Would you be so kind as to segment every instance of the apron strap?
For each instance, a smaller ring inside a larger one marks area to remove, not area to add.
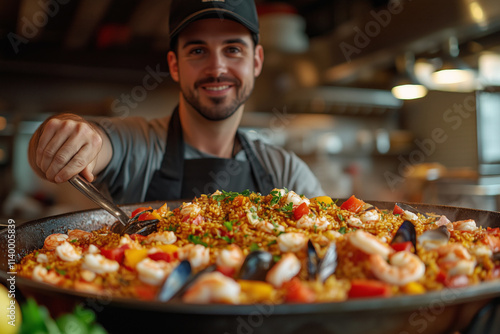
[[[258,191],[262,194],[269,194],[274,188],[274,184],[271,176],[264,168],[251,148],[249,143],[246,137],[238,129],[237,136],[240,142],[250,164],[253,176],[254,177],[258,187]]]

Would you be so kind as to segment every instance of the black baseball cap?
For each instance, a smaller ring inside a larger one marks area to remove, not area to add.
[[[238,22],[250,30],[253,40],[257,45],[259,37],[259,25],[257,12],[254,0],[172,0],[169,16],[169,43],[171,50],[173,46],[172,43],[177,37],[180,32],[189,24],[200,19],[212,18],[229,19]]]

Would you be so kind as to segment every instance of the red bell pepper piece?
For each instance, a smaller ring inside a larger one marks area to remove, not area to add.
[[[395,204],[393,211],[393,214],[396,215],[400,215],[404,214],[404,210],[397,205]]]
[[[349,298],[372,297],[389,297],[391,294],[391,290],[390,286],[382,282],[374,280],[362,279],[356,279],[351,281],[351,287],[348,293]]]
[[[284,283],[283,286],[286,290],[285,295],[285,301],[292,303],[311,303],[316,300],[316,296],[314,291],[305,285],[296,277],[289,281]]]
[[[353,194],[349,199],[344,202],[340,207],[342,210],[346,210],[350,211],[354,213],[358,213],[361,210],[365,203],[364,201],[357,199]]]
[[[111,260],[117,261],[119,263],[123,263],[124,253],[125,250],[130,248],[130,246],[126,244],[116,248],[110,249],[102,248],[101,250],[101,254],[105,257]]]
[[[412,252],[413,246],[412,242],[410,241],[406,241],[408,242],[403,242],[391,244],[390,246],[397,252],[401,251],[405,251]]]
[[[295,208],[293,209],[293,213],[295,220],[299,220],[302,216],[309,214],[310,210],[308,206],[305,202],[303,202]]]

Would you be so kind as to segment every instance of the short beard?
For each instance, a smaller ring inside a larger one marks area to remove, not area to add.
[[[215,97],[210,99],[214,105],[213,107],[209,107],[201,105],[199,98],[196,97],[193,91],[189,90],[183,90],[181,85],[181,92],[186,102],[198,112],[204,118],[211,121],[221,121],[230,118],[249,98],[253,89],[253,85],[248,89],[244,89],[240,90],[236,98],[228,105],[224,107],[222,105],[228,97],[219,98]],[[210,82],[218,82],[222,78],[208,78],[210,79],[205,79],[200,82],[195,83],[195,88],[196,88],[203,83]],[[232,80],[236,85],[237,89],[241,89],[241,83]]]

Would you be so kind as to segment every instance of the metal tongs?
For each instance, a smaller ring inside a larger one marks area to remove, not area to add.
[[[119,220],[111,228],[111,232],[121,234],[119,235],[128,234],[150,234],[156,227],[157,220],[138,221],[138,218],[144,211],[131,218],[122,210],[118,206],[101,194],[101,192],[85,179],[79,175],[74,175],[68,182],[106,211]]]

